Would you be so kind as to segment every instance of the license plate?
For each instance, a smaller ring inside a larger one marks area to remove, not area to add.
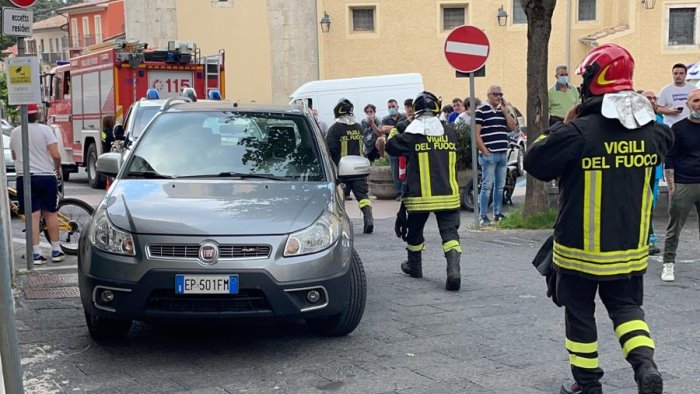
[[[176,294],[238,294],[239,290],[239,277],[237,274],[227,275],[196,275],[176,274]]]

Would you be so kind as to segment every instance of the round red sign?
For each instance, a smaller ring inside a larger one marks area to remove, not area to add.
[[[15,6],[23,8],[27,8],[33,6],[36,2],[36,0],[11,0],[9,1],[15,5]]]
[[[488,57],[490,49],[489,40],[482,30],[473,26],[466,25],[455,28],[448,36],[445,42],[444,51],[445,56],[449,64],[458,71],[465,73],[470,73],[479,70],[485,63]]]

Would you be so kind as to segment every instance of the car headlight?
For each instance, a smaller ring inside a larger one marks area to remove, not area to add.
[[[108,218],[105,210],[98,210],[95,216],[90,235],[90,240],[95,247],[101,250],[112,253],[131,256],[135,255],[134,241],[132,235],[124,231],[118,229],[111,224]]]
[[[287,240],[284,253],[284,257],[298,256],[318,252],[327,249],[337,241],[340,233],[340,221],[336,214],[326,211],[322,216],[306,229],[290,234]]]

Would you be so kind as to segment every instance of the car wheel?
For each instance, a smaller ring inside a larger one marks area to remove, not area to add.
[[[463,191],[461,197],[461,207],[466,210],[470,212],[474,212],[473,182],[473,178],[469,178]]]
[[[87,152],[87,166],[86,170],[89,184],[94,189],[100,189],[104,188],[106,184],[106,180],[103,175],[98,173],[96,169],[97,155],[97,149],[95,143],[89,145]]]
[[[345,336],[353,331],[359,324],[363,315],[366,301],[366,278],[362,263],[356,251],[354,250],[351,258],[350,275],[350,289],[345,310],[334,316],[324,319],[307,319],[307,323],[318,333],[324,336],[335,337]]]
[[[112,319],[95,316],[87,312],[85,312],[86,323],[91,336],[94,340],[117,340],[126,338],[126,337],[131,329],[132,321],[130,320]]]

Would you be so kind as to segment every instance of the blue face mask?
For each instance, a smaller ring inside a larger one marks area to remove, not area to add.
[[[398,109],[394,108],[390,108],[388,109],[389,113],[390,116],[394,116],[398,114]]]
[[[690,113],[690,118],[697,120],[700,120],[700,112],[692,111]]]
[[[562,85],[564,85],[568,84],[568,76],[560,76],[558,79],[558,83]]]

